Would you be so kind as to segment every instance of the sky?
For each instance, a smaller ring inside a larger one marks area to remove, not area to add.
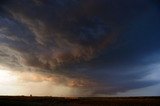
[[[1,0],[0,3],[0,95],[29,95],[31,94],[37,96],[80,96],[84,97],[89,96],[93,97],[110,96],[160,96],[160,33],[160,4],[159,0]]]

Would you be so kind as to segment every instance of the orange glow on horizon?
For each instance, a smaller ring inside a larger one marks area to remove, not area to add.
[[[31,72],[23,71],[23,72],[11,70],[11,69],[3,67],[0,66],[0,95],[24,95],[28,96],[31,94],[34,96],[59,96],[72,97],[79,96],[79,92],[81,92],[82,91],[78,88],[81,86],[81,82],[79,86],[78,81],[78,80],[73,79],[65,78],[61,76],[52,75],[48,75],[45,73]]]

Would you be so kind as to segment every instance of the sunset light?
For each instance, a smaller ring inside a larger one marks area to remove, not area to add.
[[[12,84],[16,82],[17,80],[17,78],[14,74],[13,76],[13,72],[2,69],[0,69],[0,84]]]

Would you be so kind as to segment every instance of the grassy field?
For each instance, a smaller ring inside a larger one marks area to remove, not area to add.
[[[76,98],[58,97],[38,97],[20,96],[0,96],[0,106],[160,106],[160,97],[88,97],[84,98],[82,97]]]

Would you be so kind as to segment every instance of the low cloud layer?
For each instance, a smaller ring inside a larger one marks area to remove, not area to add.
[[[68,87],[75,88],[82,88],[87,90],[91,96],[102,95],[100,94],[106,95],[115,94],[119,92],[125,92],[129,90],[142,88],[154,85],[160,82],[158,80],[154,80],[147,77],[150,73],[154,77],[156,71],[152,71],[151,67],[158,66],[160,61],[158,57],[160,52],[159,45],[160,24],[159,3],[155,0],[131,0],[129,1],[125,0],[121,1],[115,0],[100,0],[102,1],[94,0],[20,0],[22,1],[14,0],[7,0],[5,1],[1,1],[0,8],[0,65],[22,72],[25,71],[29,72],[33,71],[47,73],[48,77],[43,78],[36,74],[34,81],[47,80],[59,83]],[[31,78],[26,77],[26,81]],[[158,68],[153,70],[159,70]]]

